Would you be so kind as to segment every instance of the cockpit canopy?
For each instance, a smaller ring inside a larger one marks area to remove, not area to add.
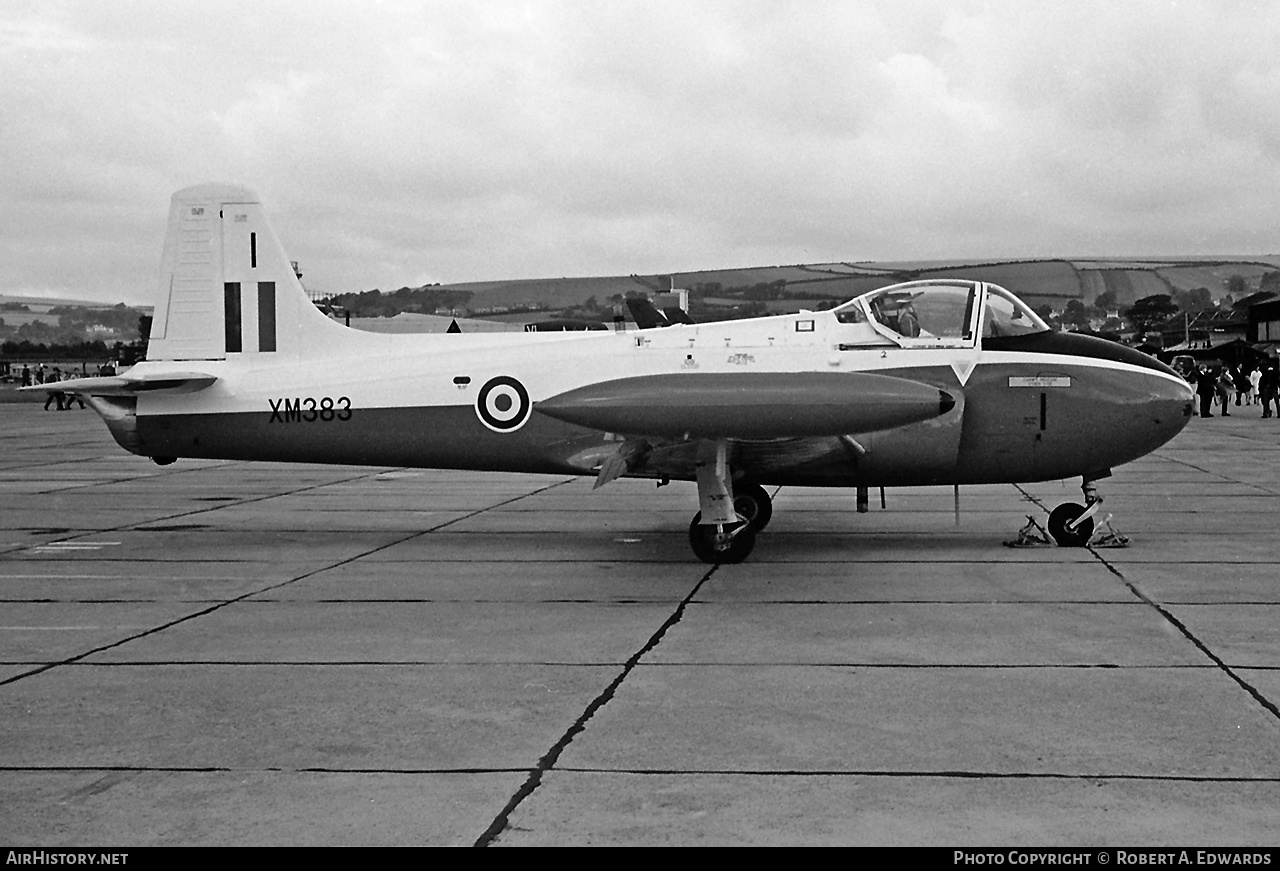
[[[877,332],[903,345],[918,346],[973,346],[976,330],[984,338],[1009,336],[1048,331],[1050,327],[1024,303],[1004,288],[983,282],[954,280],[927,280],[889,286],[863,295],[835,309],[834,313],[841,323],[870,323]]]

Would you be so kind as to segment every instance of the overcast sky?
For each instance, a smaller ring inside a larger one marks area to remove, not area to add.
[[[204,181],[233,181],[256,189],[312,291],[336,292],[485,279],[627,274],[839,260],[1184,254],[1256,254],[1280,252],[1280,3],[1237,0],[982,0],[855,2],[595,0],[591,2],[234,2],[4,1],[0,8],[0,292],[151,302],[170,193]]]

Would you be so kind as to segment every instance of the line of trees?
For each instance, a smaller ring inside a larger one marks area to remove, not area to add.
[[[121,303],[109,308],[98,308],[72,305],[51,307],[45,314],[21,318],[25,322],[15,325],[9,323],[0,315],[0,340],[26,341],[37,344],[77,345],[83,342],[95,342],[108,334],[105,340],[118,339],[129,341],[135,339],[139,312]],[[30,306],[18,303],[0,304],[0,311],[30,314]]]
[[[1157,329],[1178,314],[1196,314],[1208,312],[1232,312],[1236,301],[1243,299],[1250,293],[1246,279],[1239,275],[1231,275],[1226,282],[1226,292],[1219,301],[1215,303],[1209,290],[1203,287],[1184,290],[1176,289],[1169,294],[1158,294],[1139,299],[1129,308],[1123,314],[1135,332],[1139,334]],[[1260,282],[1260,290],[1280,291],[1280,272],[1270,272],[1263,275]]]
[[[328,302],[342,307],[354,317],[391,317],[402,312],[431,314],[440,309],[462,308],[468,305],[473,295],[471,291],[448,290],[433,286],[424,286],[417,288],[403,287],[393,292],[385,293],[377,289],[356,293],[337,294],[328,298]]]
[[[1119,333],[1126,323],[1137,334],[1153,331],[1175,316],[1183,313],[1226,312],[1232,309],[1234,302],[1250,294],[1248,282],[1242,275],[1232,275],[1225,283],[1226,292],[1216,304],[1210,291],[1206,286],[1187,289],[1174,288],[1167,294],[1157,294],[1137,299],[1133,305],[1123,309],[1119,306],[1116,293],[1111,290],[1099,295],[1091,306],[1080,300],[1069,300],[1059,314],[1053,315],[1049,303],[1036,306],[1037,313],[1054,325],[1065,329],[1088,330],[1101,322],[1101,331]],[[1262,277],[1259,289],[1280,292],[1280,272],[1269,272]],[[1123,319],[1108,316],[1113,312],[1118,313]]]
[[[138,338],[132,341],[107,343],[101,340],[33,341],[28,338],[11,339],[0,343],[0,357],[11,362],[29,362],[73,360],[115,360],[125,367],[145,358],[152,319],[151,315],[142,315],[137,318]]]

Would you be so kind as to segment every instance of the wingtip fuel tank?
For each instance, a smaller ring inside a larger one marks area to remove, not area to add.
[[[698,438],[730,438],[750,440],[829,436],[888,429],[939,417],[955,406],[954,397],[935,386],[903,378],[864,372],[776,372],[772,373],[678,373],[631,377],[591,384],[536,402],[535,410],[559,420],[616,433]]]

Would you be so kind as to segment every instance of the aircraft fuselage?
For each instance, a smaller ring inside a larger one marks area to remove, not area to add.
[[[246,367],[238,360],[200,362],[218,382],[198,394],[139,396],[136,409],[137,448],[146,455],[575,474],[593,473],[580,458],[618,438],[646,433],[602,432],[540,414],[538,401],[596,382],[668,373],[874,372],[937,387],[959,400],[948,413],[893,429],[847,433],[866,450],[853,461],[845,452],[794,465],[797,439],[765,439],[746,447],[759,459],[750,476],[760,484],[855,485],[971,484],[1055,479],[1104,470],[1144,455],[1175,435],[1188,420],[1190,395],[1186,384],[1141,353],[1089,337],[1046,333],[1012,339],[986,339],[965,374],[934,349],[872,348],[842,351],[816,331],[805,345],[781,342],[766,330],[757,341],[735,337],[746,324],[729,322],[638,333],[535,335],[401,337],[381,354]],[[487,425],[477,410],[477,393],[494,378],[511,378],[527,392],[532,408],[524,423],[509,430]],[[779,333],[802,318],[785,315],[749,325]],[[785,428],[787,411],[761,407],[755,412]],[[693,477],[640,467],[633,474],[654,477]]]

